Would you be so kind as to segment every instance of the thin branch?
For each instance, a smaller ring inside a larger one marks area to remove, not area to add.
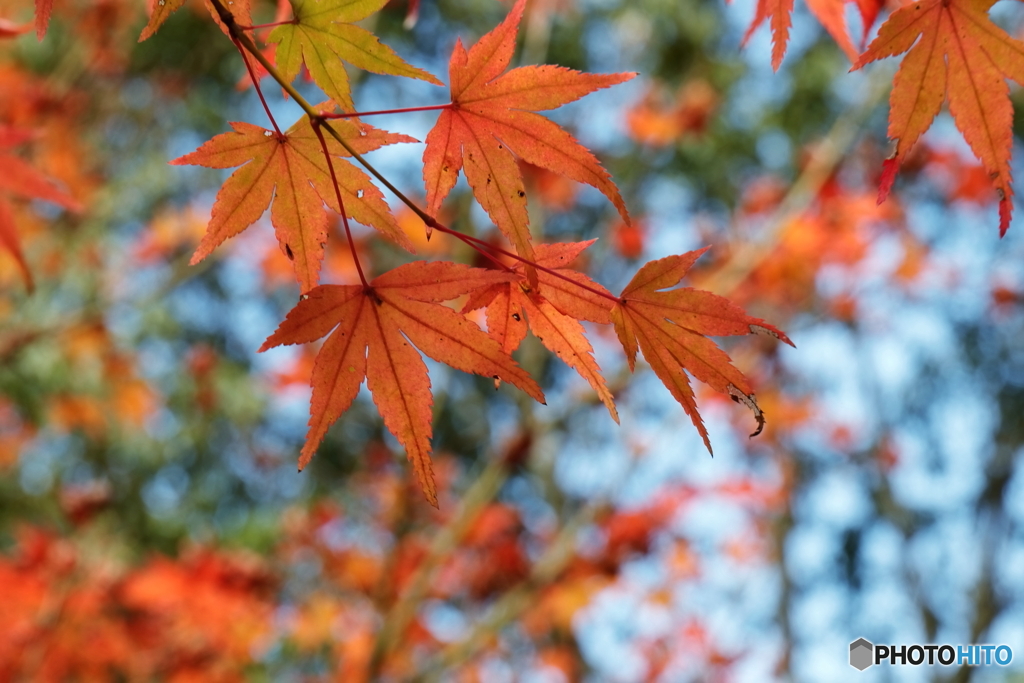
[[[326,113],[316,110],[280,73],[276,68],[259,50],[252,41],[240,28],[220,0],[211,0],[223,23],[228,27],[233,39],[242,44],[301,108],[308,116],[321,120],[323,128],[342,145],[349,154],[411,210],[429,227],[451,234],[465,241],[474,241],[496,251],[593,293],[616,302],[621,301],[617,297],[584,285],[553,270],[544,267],[516,254],[491,245],[440,224],[389,181],[345,140],[341,134],[326,121]]]
[[[364,112],[340,113],[322,113],[321,116],[326,119],[339,119],[366,116],[416,112],[423,111],[443,110],[452,108],[452,102],[447,104],[405,108]]]
[[[512,273],[513,269],[494,255],[481,246],[469,240],[463,240],[466,245],[473,249],[478,253],[488,259],[499,268]],[[463,233],[454,233],[454,231],[440,231],[449,234],[454,234],[458,237],[463,237]]]
[[[507,256],[555,277],[571,283],[592,293],[620,304],[622,299],[608,293],[578,282],[560,273],[554,269],[548,268],[523,257],[513,252],[509,251],[480,239],[452,229],[436,221],[429,226],[444,233],[450,234],[462,240],[468,244],[476,243],[503,255]]]
[[[290,20],[254,25],[237,25],[240,30],[246,31],[250,31],[286,25],[296,25],[300,22],[294,18]]]
[[[282,136],[282,132],[273,116],[260,87],[259,79],[256,75],[249,62],[244,50],[240,44],[238,39],[233,37],[232,40],[241,55],[252,82],[266,113],[272,124],[278,136]]]
[[[435,536],[425,557],[418,566],[406,589],[389,612],[382,627],[378,633],[370,663],[369,681],[376,678],[389,653],[395,648],[415,616],[441,564],[459,545],[471,525],[477,518],[482,510],[497,495],[509,474],[507,456],[492,459],[462,496],[458,512]]]
[[[536,593],[556,580],[575,555],[576,539],[580,530],[609,508],[608,502],[592,501],[579,509],[562,528],[542,555],[534,564],[528,577],[497,600],[481,623],[477,625],[466,639],[448,646],[421,668],[421,673],[412,680],[428,682],[439,680],[456,667],[467,661],[496,636],[507,625],[536,603]]]
[[[335,172],[331,156],[321,130],[322,121],[315,117],[310,117],[312,128],[320,143],[328,167],[338,203],[347,239],[355,265],[363,287],[368,288],[369,286],[364,274],[357,252]]]
[[[756,238],[744,241],[731,255],[727,263],[699,282],[700,288],[719,292],[724,296],[734,291],[775,248],[782,230],[792,219],[805,211],[846,156],[849,150],[856,141],[865,123],[890,88],[891,80],[875,73],[869,82],[867,94],[857,108],[840,116],[819,144],[811,158]]]

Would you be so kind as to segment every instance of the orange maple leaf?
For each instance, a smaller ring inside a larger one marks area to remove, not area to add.
[[[852,62],[858,58],[860,51],[856,49],[850,37],[846,24],[845,16],[846,0],[806,0],[807,6],[814,15]]]
[[[999,196],[1000,234],[1005,234],[1012,214],[1012,181],[1010,168],[1013,110],[1005,77],[1024,85],[1024,43],[1011,37],[988,18],[987,12],[996,0],[924,0],[897,9],[882,26],[877,37],[853,66],[858,69],[870,62],[909,51],[896,75],[890,99],[889,137],[896,142],[895,152],[884,163],[879,192],[879,203],[887,197],[899,167],[917,140],[928,129],[947,98],[955,124],[990,176]]]
[[[511,274],[453,263],[420,261],[407,264],[377,277],[365,288],[361,285],[326,285],[315,288],[296,305],[259,351],[285,344],[309,343],[333,331],[317,355],[313,371],[310,428],[299,461],[300,470],[308,464],[331,424],[351,405],[364,378],[387,427],[405,448],[427,500],[437,506],[437,494],[430,461],[432,426],[432,397],[427,369],[415,347],[433,359],[457,369],[509,381],[542,403],[545,397],[539,386],[497,343],[464,316],[439,303],[511,278]]]
[[[711,453],[711,445],[697,407],[686,372],[751,409],[759,424],[753,436],[763,429],[764,418],[746,377],[732,365],[729,356],[705,336],[765,334],[793,345],[783,332],[764,321],[750,316],[726,299],[708,292],[690,288],[668,289],[676,286],[694,263],[709,247],[699,250],[671,256],[648,263],[640,269],[621,294],[621,302],[612,309],[611,316],[631,369],[634,369],[638,346],[654,371],[690,417]]]
[[[845,13],[846,5],[851,2],[857,5],[863,24],[863,41],[872,27],[883,4],[883,0],[806,0],[806,6],[828,32],[851,61],[856,61],[860,52],[854,45],[846,25]],[[769,21],[772,34],[772,68],[777,71],[784,57],[792,24],[792,14],[795,0],[758,0],[755,11],[755,15],[741,43],[746,44],[754,32],[765,20]]]
[[[149,20],[139,37],[138,42],[143,42],[153,35],[171,15],[185,4],[186,0],[148,0]],[[239,24],[248,25],[252,23],[251,14],[251,0],[232,0],[222,4],[225,8]],[[203,0],[204,5],[215,22],[225,34],[231,37],[230,31],[223,22],[219,13],[210,0]],[[37,2],[52,4],[52,0],[37,0]]]
[[[772,66],[775,71],[779,69],[787,48],[790,29],[792,25],[792,13],[794,5],[794,0],[758,0],[755,11],[755,15],[741,43],[746,44],[757,28],[767,19],[772,33]]]
[[[38,41],[41,41],[45,37],[52,12],[53,0],[35,0],[35,27]]]
[[[561,128],[534,111],[554,109],[594,91],[629,80],[636,74],[587,74],[552,65],[519,67],[504,73],[512,57],[526,0],[518,0],[503,23],[480,39],[468,52],[458,40],[450,60],[451,107],[444,110],[426,139],[423,176],[426,184],[428,212],[435,216],[454,185],[462,168],[478,202],[524,258],[533,260],[525,189],[517,158],[596,187],[611,200],[627,223],[629,219],[626,207],[610,176],[594,155]]]
[[[308,120],[305,116],[283,134],[245,123],[232,123],[235,132],[221,134],[204,143],[198,150],[169,162],[176,165],[190,164],[218,168],[241,167],[228,178],[217,195],[207,233],[192,258],[192,264],[198,263],[223,241],[241,232],[259,218],[273,199],[271,219],[283,251],[294,263],[296,277],[304,293],[317,285],[327,234],[328,218],[321,206],[325,202],[338,213],[340,209],[323,150]],[[344,159],[333,161],[339,187],[348,217],[376,229],[400,246],[414,253],[411,242],[395,221],[380,191],[363,172]],[[352,119],[344,119],[332,124],[358,153],[364,153],[392,143],[416,141],[408,136],[388,133]],[[334,138],[327,138],[328,149],[333,157],[345,157],[349,154]]]
[[[593,356],[593,351],[580,320],[609,324],[614,296],[584,274],[565,267],[595,240],[576,243],[541,244],[536,247],[536,265],[553,270],[590,289],[584,289],[543,270],[538,271],[539,284],[536,288],[529,286],[523,263],[517,263],[513,270],[517,277],[509,282],[501,282],[479,290],[473,294],[463,307],[463,313],[485,306],[488,334],[499,343],[505,353],[512,353],[525,337],[527,326],[541,342],[588,382],[609,411],[615,422],[619,420],[613,397]]]

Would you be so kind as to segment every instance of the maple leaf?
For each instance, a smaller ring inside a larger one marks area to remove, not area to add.
[[[519,67],[504,73],[513,55],[516,37],[526,1],[518,0],[503,23],[480,39],[467,53],[460,40],[455,45],[449,68],[452,107],[444,110],[426,139],[423,176],[426,184],[428,212],[435,216],[463,170],[475,196],[497,226],[511,241],[519,255],[533,261],[524,184],[517,158],[595,187],[608,197],[628,223],[627,209],[610,176],[593,154],[562,129],[534,111],[554,109],[600,89],[634,78],[634,73],[588,74],[552,65]]]
[[[772,34],[772,66],[775,71],[779,69],[787,48],[790,29],[792,25],[792,13],[794,5],[794,0],[757,0],[755,15],[742,41],[745,45],[758,27],[768,19]]]
[[[815,17],[829,33],[851,61],[856,61],[860,53],[851,40],[846,24],[845,13],[846,4],[852,2],[856,4],[863,22],[863,32],[865,40],[883,4],[881,0],[806,0],[807,7]],[[778,71],[785,54],[792,25],[793,0],[758,0],[755,11],[755,15],[742,41],[745,46],[756,29],[767,19],[772,33],[772,69]]]
[[[508,273],[452,263],[419,261],[404,265],[374,279],[367,288],[360,285],[326,285],[315,288],[296,305],[274,333],[265,341],[260,351],[284,344],[309,343],[332,332],[316,357],[311,382],[313,389],[309,430],[299,461],[300,470],[310,461],[328,429],[352,403],[364,378],[387,428],[403,445],[427,499],[436,507],[437,497],[430,461],[432,426],[432,396],[426,366],[417,350],[456,369],[501,379],[518,387],[540,402],[545,400],[539,385],[490,337],[462,315],[439,303],[513,277]]]
[[[54,203],[74,212],[80,212],[83,208],[79,202],[58,187],[46,176],[20,158],[4,151],[0,151],[0,168],[5,169],[0,175],[0,189],[27,199],[39,199]],[[15,260],[22,274],[26,287],[30,292],[33,288],[33,279],[20,245],[20,240],[15,225],[13,212],[7,202],[0,196],[0,246],[8,251]],[[29,132],[8,127],[0,127],[0,150],[23,143],[31,139],[33,135]]]
[[[151,0],[149,4],[151,9],[149,20],[139,37],[138,42],[143,42],[153,35],[171,15],[185,4],[186,0]],[[244,25],[251,25],[251,0],[225,0],[222,4],[238,23]],[[226,35],[231,36],[230,31],[220,18],[220,14],[210,0],[203,0],[203,3],[216,23]],[[37,2],[52,3],[53,0],[37,0]]]
[[[731,364],[730,357],[705,336],[766,334],[793,346],[784,333],[764,321],[750,316],[727,299],[708,292],[689,288],[670,289],[678,284],[692,265],[709,247],[699,250],[671,256],[648,263],[640,269],[623,291],[611,314],[618,337],[626,353],[630,369],[634,369],[638,347],[657,375],[688,414],[710,452],[712,451],[708,435],[698,411],[686,372],[751,409],[759,424],[753,436],[763,429],[764,418],[745,376]]]
[[[1012,212],[1012,180],[1010,168],[1013,110],[1005,77],[1024,85],[1024,43],[1011,37],[989,19],[987,12],[996,0],[924,0],[897,9],[880,28],[878,35],[852,67],[858,69],[873,61],[909,51],[895,77],[890,99],[889,137],[896,142],[895,152],[884,163],[879,192],[880,203],[888,195],[900,165],[920,136],[927,130],[947,98],[955,124],[990,176],[999,197],[1000,235],[1006,234]]]
[[[536,264],[555,271],[590,289],[585,289],[543,270],[538,270],[538,287],[530,287],[523,263],[517,263],[513,270],[517,277],[510,282],[501,282],[479,290],[473,294],[463,307],[463,313],[485,306],[488,334],[499,343],[505,353],[512,353],[525,337],[527,326],[541,342],[588,382],[609,411],[615,422],[619,420],[613,397],[593,356],[593,351],[579,319],[606,324],[611,323],[610,312],[615,298],[601,286],[582,273],[564,267],[596,240],[576,243],[539,244],[536,248]]]
[[[852,62],[858,58],[859,52],[853,44],[847,29],[845,17],[846,0],[806,0],[807,6],[814,15]],[[866,30],[871,27],[867,24]]]
[[[347,111],[354,111],[349,80],[342,60],[362,69],[375,73],[403,76],[423,80],[436,85],[444,85],[432,75],[405,62],[389,47],[379,42],[376,35],[354,24],[378,11],[386,4],[388,0],[373,0],[354,2],[350,0],[290,0],[295,22],[276,27],[267,38],[268,42],[278,44],[276,55],[277,63],[285,79],[291,81],[297,76],[303,62],[316,83],[330,98]]]
[[[223,241],[241,232],[261,216],[273,198],[271,220],[282,249],[293,262],[297,280],[304,293],[317,285],[329,220],[322,208],[324,201],[338,213],[337,198],[323,151],[308,119],[304,117],[283,134],[245,123],[231,123],[234,132],[217,135],[195,151],[169,162],[176,165],[190,164],[218,168],[241,167],[228,178],[218,193],[207,232],[192,258],[191,264],[198,263]],[[396,223],[381,193],[366,174],[344,159],[333,161],[343,202],[349,218],[375,228],[395,243],[413,253],[412,243]],[[392,143],[416,141],[408,136],[389,133],[352,119],[344,119],[331,123],[358,153],[364,153]],[[346,157],[349,153],[333,138],[326,139],[332,157]]]
[[[52,12],[53,0],[35,0],[35,27],[37,36],[37,40],[41,41],[45,37]]]
[[[862,45],[866,42],[868,35],[885,3],[885,0],[852,0],[856,4],[862,20],[862,34],[861,41]]]

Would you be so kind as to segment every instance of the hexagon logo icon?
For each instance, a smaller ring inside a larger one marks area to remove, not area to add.
[[[873,644],[864,638],[860,638],[850,644],[850,650],[849,661],[850,665],[862,672],[873,664]]]

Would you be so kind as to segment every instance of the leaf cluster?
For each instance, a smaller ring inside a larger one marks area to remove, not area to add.
[[[761,427],[764,419],[749,384],[705,334],[748,334],[763,330],[791,344],[781,332],[720,299],[682,289],[671,296],[676,311],[661,322],[645,317],[644,308],[660,298],[656,290],[675,286],[689,267],[676,268],[677,279],[630,285],[621,299],[569,266],[587,243],[534,246],[527,211],[527,197],[520,161],[598,188],[615,206],[627,226],[631,220],[618,190],[593,154],[550,120],[538,114],[631,78],[636,74],[593,75],[557,66],[526,66],[509,70],[526,1],[519,0],[503,22],[468,49],[457,41],[449,63],[450,103],[426,108],[441,110],[423,153],[426,206],[420,209],[378,173],[361,155],[385,145],[413,140],[363,124],[354,108],[343,62],[378,73],[416,78],[439,85],[435,77],[406,63],[371,34],[352,24],[380,8],[379,4],[292,2],[291,18],[281,20],[266,38],[275,63],[247,37],[245,7],[229,9],[212,0],[216,18],[237,46],[258,90],[260,86],[253,59],[302,105],[307,115],[283,132],[267,107],[273,130],[241,123],[173,163],[237,169],[219,191],[207,233],[192,259],[197,264],[225,240],[247,229],[271,204],[271,219],[282,250],[292,262],[303,298],[262,348],[326,339],[313,368],[310,428],[299,466],[307,465],[331,424],[351,405],[364,378],[386,425],[404,447],[427,498],[438,502],[430,464],[432,395],[420,352],[457,369],[510,383],[540,402],[544,392],[510,357],[529,330],[588,382],[617,422],[618,414],[581,322],[615,325],[633,368],[637,344],[693,420],[710,450],[685,370],[751,407]],[[494,265],[488,270],[454,263],[416,261],[371,279],[364,276],[348,225],[350,218],[371,227],[411,253],[414,249],[369,177],[348,159],[355,160],[387,186],[422,219],[427,238],[436,230],[460,238]],[[511,251],[440,224],[436,216],[463,171],[476,199],[511,244]],[[337,285],[318,284],[328,225],[325,205],[341,216],[361,284]],[[303,65],[331,100],[313,108],[290,85]],[[464,314],[485,308],[486,334]],[[469,296],[461,315],[442,303]],[[164,20],[155,12],[143,40]],[[670,370],[657,358],[668,347]],[[732,325],[710,323],[717,315],[733,321]],[[699,253],[680,256],[689,265]]]

